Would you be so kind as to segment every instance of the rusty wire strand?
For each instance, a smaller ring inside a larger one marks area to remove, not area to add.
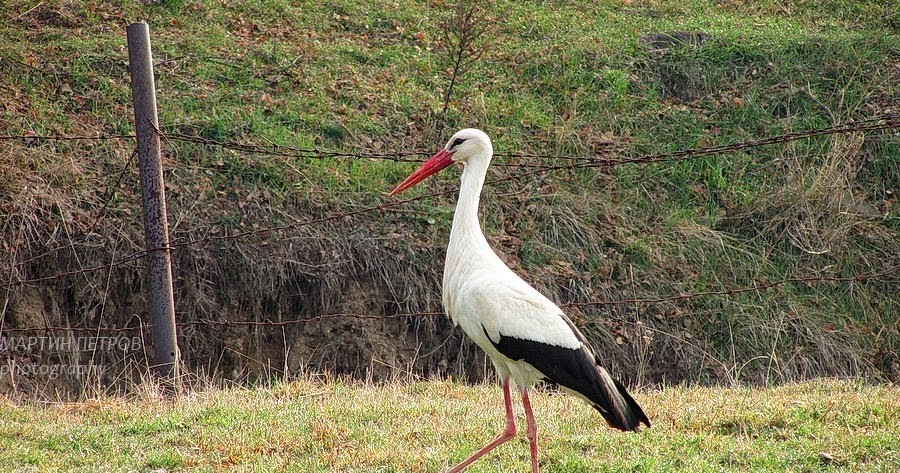
[[[162,131],[161,136],[170,141],[186,142],[206,146],[222,148],[242,153],[286,158],[303,159],[348,159],[359,160],[363,159],[399,162],[421,163],[420,159],[413,158],[430,156],[433,151],[416,149],[404,150],[394,150],[380,152],[362,149],[358,151],[325,150],[318,148],[304,148],[276,144],[264,145],[247,144],[231,141],[224,141],[211,139],[200,136],[166,132]],[[574,156],[550,155],[518,152],[499,152],[494,155],[500,157],[527,159],[547,159],[581,161],[591,161],[597,159],[589,156],[584,157]],[[531,163],[494,163],[498,167],[520,167],[541,168],[545,165]],[[608,153],[608,146],[594,152],[598,155]]]
[[[614,144],[608,143],[588,152],[583,156],[507,151],[496,152],[495,157],[582,161],[593,163],[592,167],[602,167],[623,164],[656,162],[718,154],[749,148],[781,143],[833,134],[891,129],[900,127],[898,115],[889,113],[858,120],[852,120],[824,128],[794,132],[724,145],[695,148],[628,158],[614,159],[601,157],[609,154]],[[223,148],[245,153],[285,157],[326,159],[332,158],[372,159],[396,162],[420,162],[410,157],[430,156],[430,150],[397,150],[378,152],[365,150],[353,151],[326,150],[318,148],[305,148],[274,144],[268,145],[258,145],[212,139],[194,135],[163,131],[164,137],[171,141],[178,141]],[[135,134],[81,136],[71,135],[26,135],[0,135],[0,141],[22,140],[51,141],[77,141],[135,139]],[[526,163],[515,163],[508,166],[517,167],[535,167]]]
[[[326,150],[319,148],[306,148],[275,144],[263,145],[249,144],[230,141],[217,140],[200,136],[173,132],[160,131],[161,136],[170,141],[184,142],[225,149],[242,153],[301,159],[363,159],[418,163],[421,159],[412,159],[416,157],[428,157],[433,151],[422,149],[394,150],[380,152],[363,149],[356,151]],[[135,139],[135,135],[38,135],[25,134],[21,135],[0,135],[0,141],[100,141],[130,139]],[[567,160],[582,161],[596,159],[589,157],[541,154],[521,152],[499,152],[494,155],[498,157]],[[513,164],[497,163],[498,166],[521,167],[538,167],[541,165],[529,163],[517,163]],[[593,152],[598,155],[608,153],[611,146],[603,146]]]
[[[0,141],[27,141],[31,140],[36,141],[103,141],[112,140],[135,139],[136,136],[132,134],[101,135],[44,135],[24,134],[22,135],[0,135]]]

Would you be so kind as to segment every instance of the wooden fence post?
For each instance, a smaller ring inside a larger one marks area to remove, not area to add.
[[[145,244],[150,286],[150,309],[153,328],[154,370],[168,381],[175,381],[180,358],[177,345],[170,248],[169,244],[164,179],[160,151],[160,144],[153,65],[148,25],[144,22],[130,24],[126,29],[134,109],[134,120],[139,161],[145,234]]]

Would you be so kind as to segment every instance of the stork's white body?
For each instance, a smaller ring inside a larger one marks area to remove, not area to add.
[[[492,360],[501,379],[511,376],[520,387],[530,386],[545,377],[524,360],[513,360],[500,353],[494,345],[499,342],[500,335],[578,350],[581,343],[561,316],[562,310],[509,269],[489,245],[482,231],[478,217],[478,210],[481,192],[491,156],[482,154],[469,157],[461,177],[461,186],[447,250],[443,279],[443,304],[449,316]]]
[[[508,427],[495,439],[449,471],[455,473],[516,435],[515,416],[512,409],[509,382],[511,377],[520,388],[527,424],[526,432],[530,442],[533,473],[539,471],[535,424],[527,388],[540,380],[548,380],[586,401],[602,414],[610,425],[621,430],[637,431],[641,422],[649,427],[649,420],[624,387],[605,370],[583,336],[554,303],[533,288],[507,267],[490,247],[482,231],[478,217],[480,195],[493,152],[490,140],[481,130],[465,129],[455,134],[443,148],[391,192],[397,194],[455,162],[464,164],[458,203],[455,212],[446,256],[443,280],[443,304],[449,316],[492,359],[502,383]]]

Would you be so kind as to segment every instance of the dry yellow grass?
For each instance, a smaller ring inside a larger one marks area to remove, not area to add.
[[[450,382],[426,381],[372,385],[341,381],[303,380],[268,388],[246,389],[212,389],[186,394],[171,402],[145,395],[133,400],[110,398],[75,403],[43,404],[6,402],[0,405],[0,468],[7,471],[40,471],[81,469],[110,471],[163,470],[218,470],[232,468],[267,471],[442,471],[488,440],[502,427],[500,389],[492,385],[468,386]],[[655,426],[636,435],[611,431],[591,409],[569,396],[544,391],[534,396],[541,448],[541,462],[546,471],[896,471],[900,464],[900,390],[892,386],[873,386],[854,381],[825,380],[765,389],[737,388],[671,388],[638,391],[635,397],[644,407]],[[527,441],[520,437],[473,465],[469,472],[522,471],[529,465]]]

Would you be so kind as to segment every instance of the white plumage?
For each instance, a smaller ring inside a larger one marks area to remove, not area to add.
[[[490,247],[481,229],[478,214],[480,195],[493,153],[491,142],[485,133],[476,129],[464,129],[455,134],[445,146],[392,192],[397,194],[455,162],[464,164],[460,190],[447,250],[443,280],[443,303],[449,316],[491,359],[503,384],[508,427],[492,442],[449,471],[456,472],[515,435],[515,421],[510,399],[509,378],[514,379],[521,392],[528,426],[526,432],[531,443],[532,471],[538,472],[536,429],[528,396],[528,387],[541,380],[549,381],[585,400],[601,413],[611,426],[624,430],[637,430],[640,423],[650,425],[647,417],[621,384],[602,367],[588,343],[559,307],[528,284],[506,266]]]

